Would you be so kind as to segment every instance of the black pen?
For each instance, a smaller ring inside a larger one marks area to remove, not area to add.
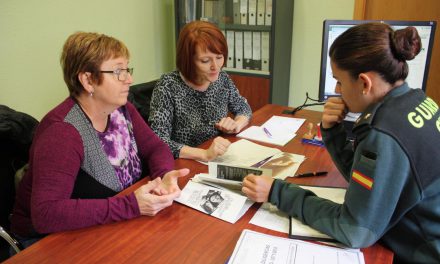
[[[310,172],[306,173],[298,174],[292,177],[303,177],[320,176],[324,176],[328,174],[328,172],[326,171],[321,171],[317,172]]]

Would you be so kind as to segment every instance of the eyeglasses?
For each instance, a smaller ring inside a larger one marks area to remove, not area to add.
[[[99,71],[102,73],[111,73],[117,75],[118,80],[121,81],[125,81],[127,78],[128,74],[132,75],[134,69],[132,68],[127,68],[125,69],[118,69],[111,71]]]

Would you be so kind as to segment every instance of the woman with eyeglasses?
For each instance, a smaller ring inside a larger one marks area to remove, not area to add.
[[[332,97],[325,104],[321,124],[323,140],[328,151],[340,172],[349,183],[343,205],[321,198],[297,185],[265,176],[247,176],[243,182],[243,192],[254,201],[261,202],[269,201],[283,211],[348,246],[356,248],[367,247],[379,241],[393,251],[395,263],[440,263],[440,158],[438,149],[440,145],[440,107],[420,89],[411,89],[405,80],[409,71],[407,61],[415,58],[420,53],[422,41],[415,27],[409,27],[395,30],[385,23],[367,23],[352,27],[335,39],[329,51],[333,76],[337,80],[335,90],[342,97]],[[352,129],[357,138],[353,144],[347,140],[347,134],[342,121],[348,111],[362,113]]]
[[[182,27],[177,46],[177,70],[162,76],[154,89],[150,106],[149,122],[152,128],[162,140],[168,144],[175,158],[183,158],[207,161],[214,159],[226,152],[230,144],[228,140],[220,136],[221,133],[231,134],[240,132],[249,122],[252,114],[251,109],[245,98],[239,94],[238,90],[226,72],[221,71],[228,53],[228,48],[224,35],[214,24],[202,21],[194,21]],[[214,137],[216,137],[208,149],[197,148],[197,146]],[[229,111],[234,117],[228,116]]]
[[[176,179],[189,173],[188,169],[174,170],[174,159],[167,145],[149,128],[133,105],[127,102],[129,87],[132,83],[133,68],[129,68],[129,50],[120,40],[102,34],[79,32],[70,36],[64,45],[60,61],[70,96],[52,110],[44,117],[36,130],[30,153],[29,169],[20,183],[12,218],[12,231],[24,245],[28,246],[46,234],[50,233],[75,229],[129,219],[143,215],[152,216],[172,204],[173,199],[179,196],[180,192]],[[116,197],[113,196],[133,184],[147,174],[153,179],[128,195]]]

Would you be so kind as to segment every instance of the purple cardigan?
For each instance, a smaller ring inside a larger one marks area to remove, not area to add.
[[[75,229],[129,219],[140,216],[140,212],[134,193],[119,197],[112,196],[104,199],[72,199],[72,193],[78,173],[84,158],[84,151],[83,142],[79,133],[71,124],[64,122],[66,116],[76,103],[72,98],[68,98],[47,114],[40,123],[36,131],[30,153],[29,170],[23,178],[18,190],[12,220],[12,231],[21,236],[27,237],[44,234]],[[174,161],[170,150],[148,126],[132,104],[127,103],[126,107],[131,118],[133,126],[133,131],[141,161],[145,163],[152,178],[161,177],[167,172],[173,169]]]

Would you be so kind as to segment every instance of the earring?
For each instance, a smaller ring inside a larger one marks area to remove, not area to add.
[[[93,91],[90,92],[90,97],[93,97]]]

